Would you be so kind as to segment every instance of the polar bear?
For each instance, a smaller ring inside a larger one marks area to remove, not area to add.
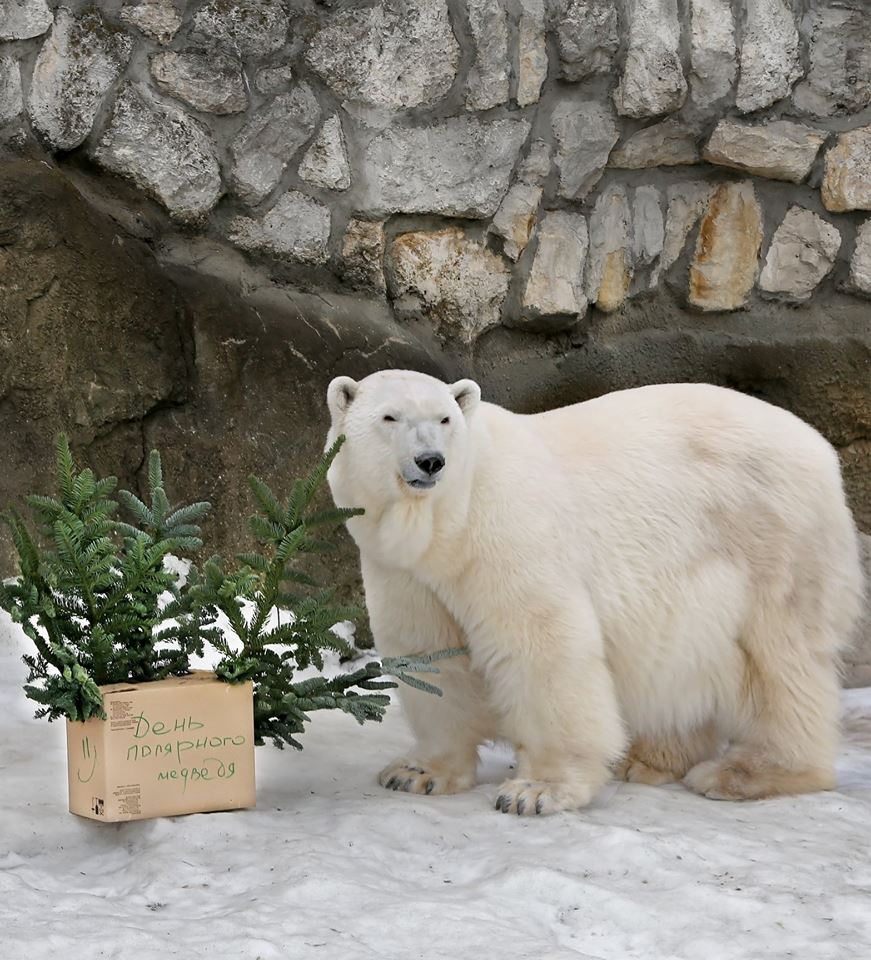
[[[414,750],[381,771],[382,786],[417,793],[451,793],[474,786],[479,744],[503,739],[516,747],[517,775],[499,787],[496,808],[527,816],[584,806],[612,776],[650,784],[679,780],[706,797],[738,800],[831,789],[838,741],[839,690],[837,658],[859,613],[862,588],[856,531],[844,495],[836,452],[814,429],[782,409],[728,389],[698,384],[652,385],[535,415],[519,415],[481,400],[479,386],[467,379],[450,385],[416,372],[382,371],[358,381],[340,376],[329,384],[330,444],[341,434],[347,438],[327,477],[337,506],[365,508],[347,525],[360,550],[366,601],[378,651],[388,656],[468,645],[469,656],[440,662],[443,698],[405,688],[400,695],[416,740]]]

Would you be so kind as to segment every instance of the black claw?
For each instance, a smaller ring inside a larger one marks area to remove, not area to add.
[[[403,781],[401,785],[401,789],[406,792],[409,792],[412,781],[413,779],[409,778]]]
[[[385,787],[387,789],[391,789],[396,790],[397,776],[393,776],[386,782]]]
[[[496,800],[495,809],[501,811],[503,803],[506,799],[503,795],[499,795]]]
[[[543,805],[543,801],[541,797],[539,797],[536,802],[535,807],[535,811],[536,815],[540,815],[542,813]]]
[[[431,794],[434,788],[434,781],[431,779],[427,781],[425,788],[425,794]]]
[[[526,805],[526,801],[522,798],[517,800],[516,811],[517,815],[522,815],[524,811]]]

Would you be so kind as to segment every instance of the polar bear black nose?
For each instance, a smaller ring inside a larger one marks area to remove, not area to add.
[[[415,458],[415,463],[422,472],[429,476],[434,476],[444,467],[445,459],[440,453],[427,453]]]

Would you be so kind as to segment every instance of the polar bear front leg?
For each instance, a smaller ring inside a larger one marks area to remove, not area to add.
[[[497,791],[496,809],[508,814],[537,815],[586,806],[611,776],[611,765],[624,752],[626,740],[611,673],[605,660],[598,622],[591,608],[583,601],[557,613],[539,612],[503,625],[503,635],[489,637],[492,652],[487,670],[487,686],[503,720],[503,731],[517,746],[518,776],[504,782]]]
[[[470,789],[475,785],[479,744],[495,736],[495,725],[488,709],[482,681],[471,669],[468,656],[459,656],[438,662],[439,674],[422,676],[442,690],[442,698],[401,684],[398,692],[401,704],[416,741],[412,749],[386,766],[379,775],[380,784],[389,789],[425,794],[448,794]],[[363,571],[366,602],[376,646],[381,655],[394,656],[423,653],[466,645],[466,640],[456,622],[432,591],[404,571],[388,569],[364,560]]]

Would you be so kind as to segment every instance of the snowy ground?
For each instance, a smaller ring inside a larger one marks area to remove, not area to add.
[[[839,792],[753,804],[715,803],[680,789],[620,785],[588,810],[534,821],[505,816],[491,809],[496,783],[505,776],[510,758],[492,750],[484,756],[481,785],[471,794],[447,798],[422,798],[385,792],[374,783],[374,772],[404,747],[407,738],[397,706],[383,725],[358,726],[347,716],[316,715],[301,753],[259,748],[257,810],[104,826],[77,818],[66,812],[63,725],[35,721],[21,690],[20,637],[3,615],[0,627],[0,957],[4,960],[209,958],[213,960],[330,960],[444,958],[448,960],[543,960],[644,958],[866,960],[871,956],[871,689],[845,693],[845,732]]]

